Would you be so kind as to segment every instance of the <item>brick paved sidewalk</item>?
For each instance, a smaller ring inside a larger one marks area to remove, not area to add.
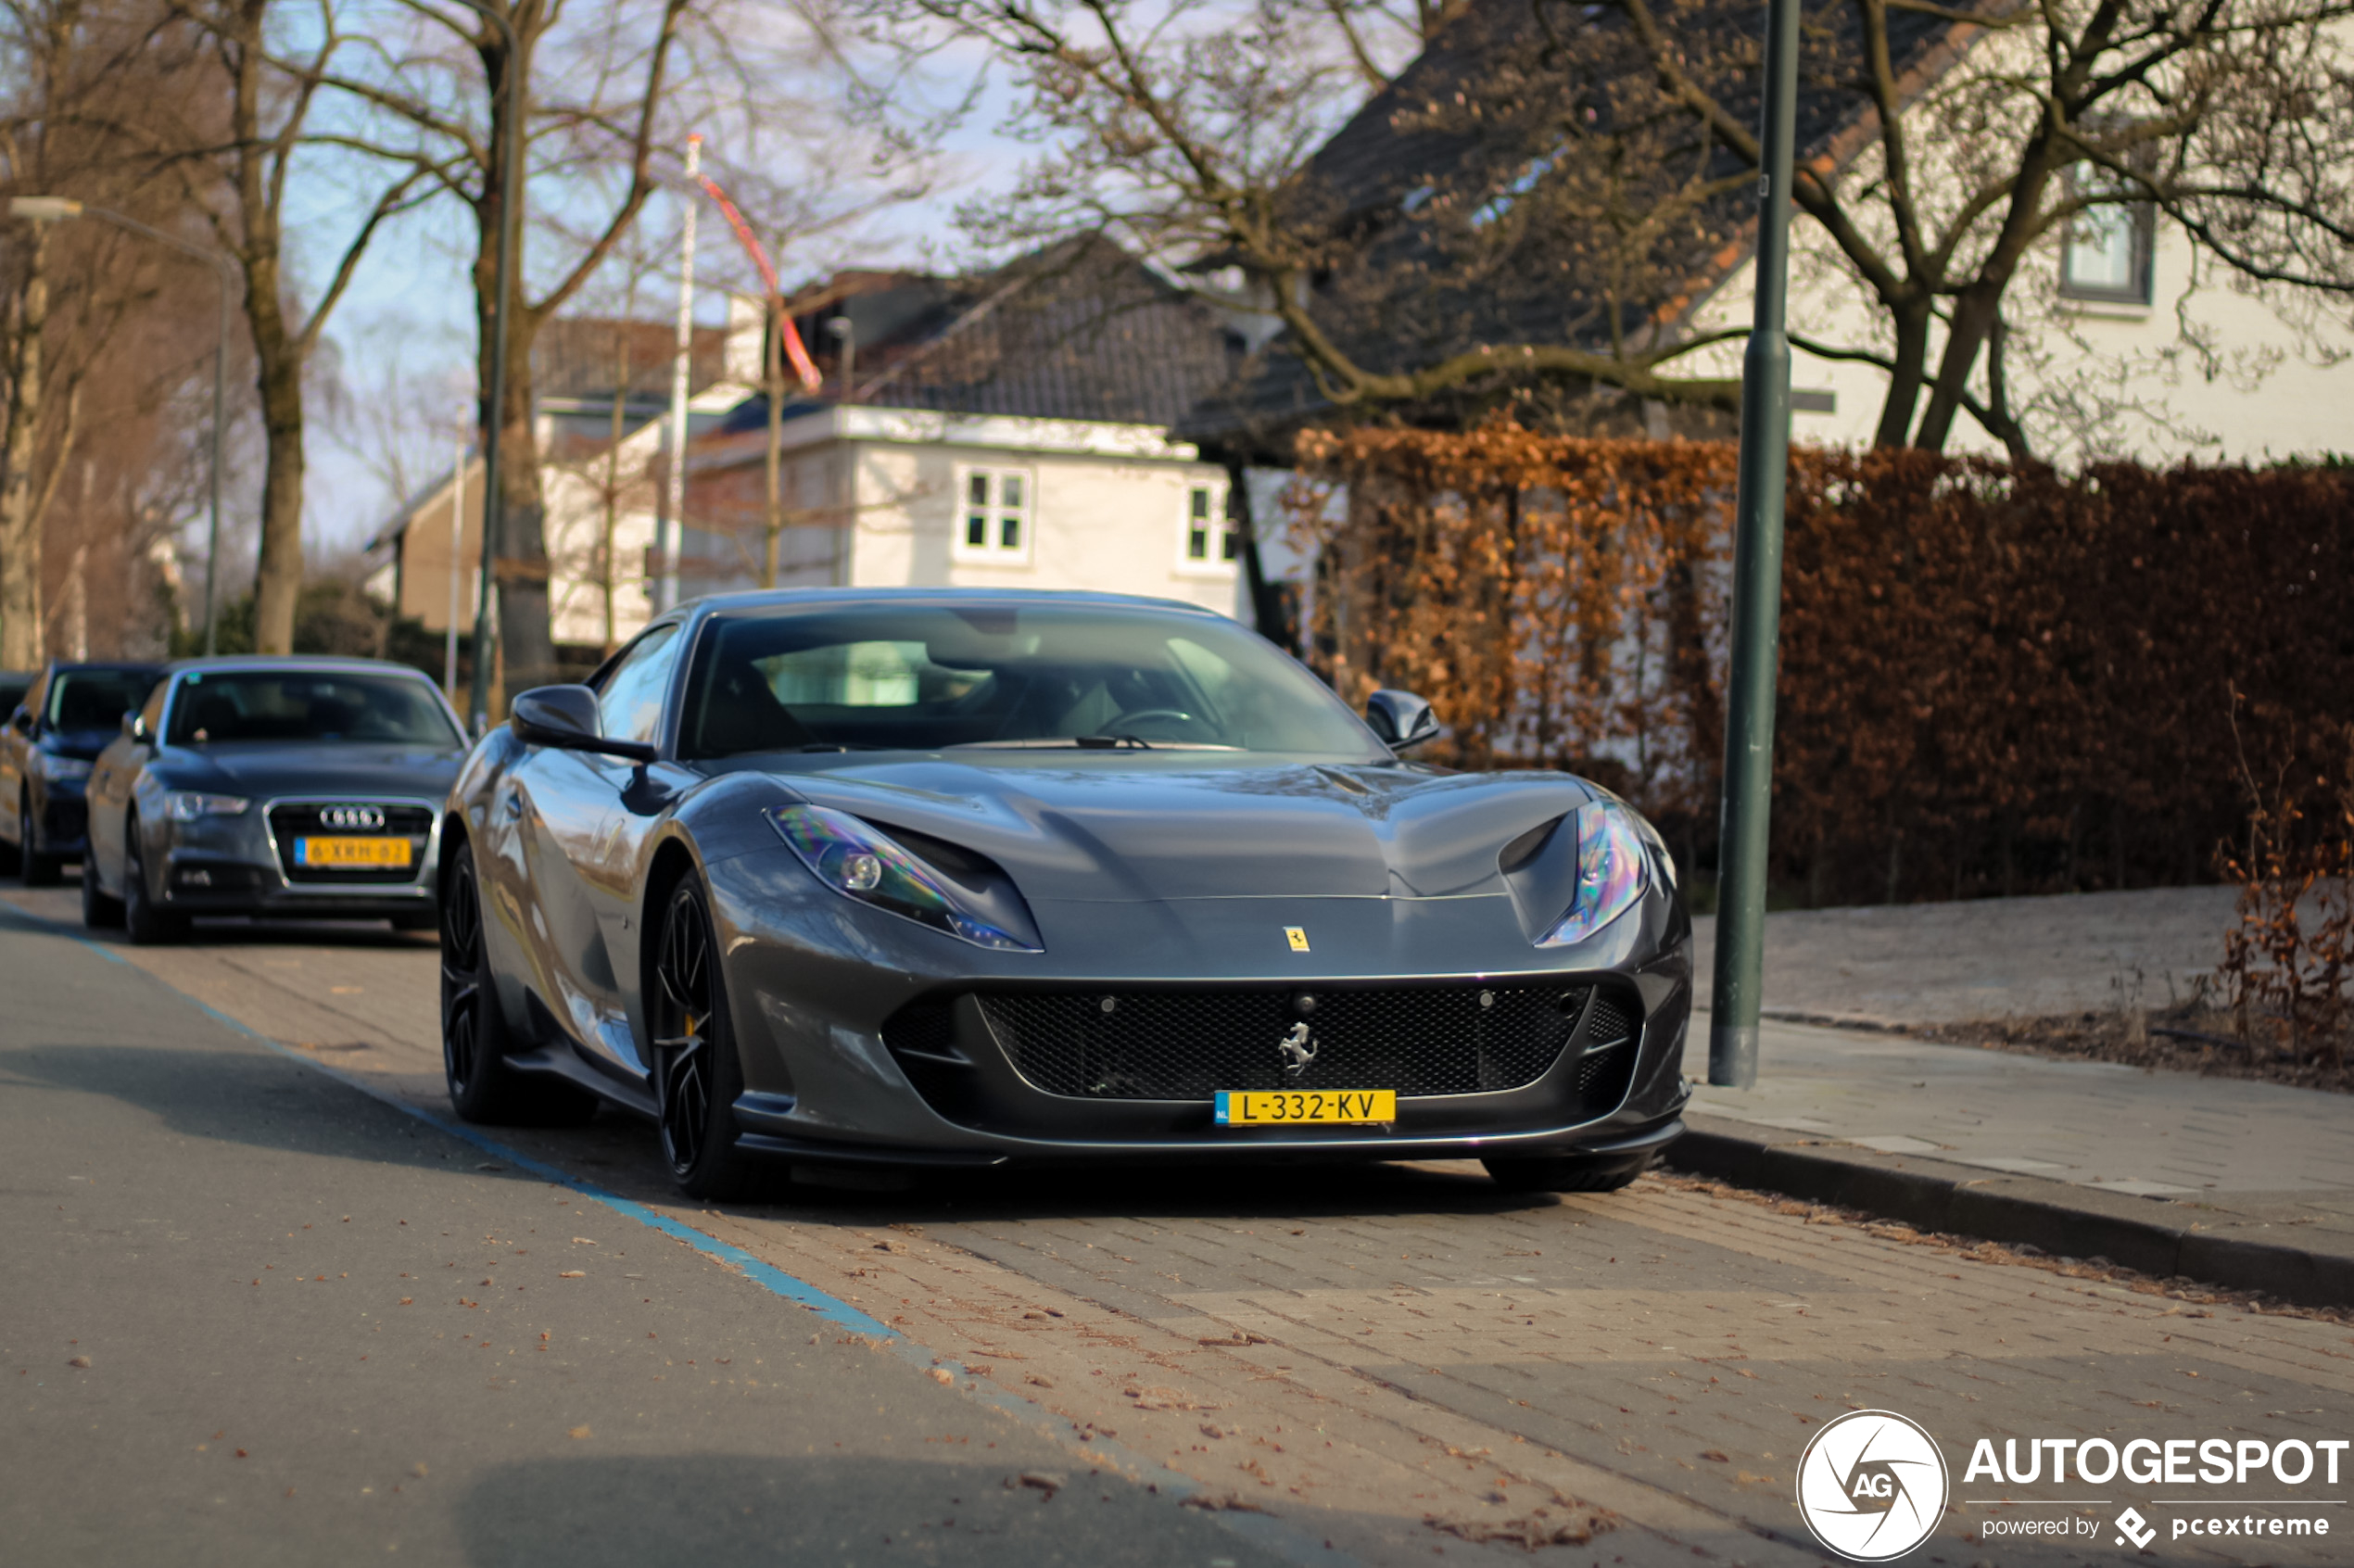
[[[2354,1282],[2354,1104],[2346,1095],[2258,1082],[1933,1043],[1873,1029],[1824,1027],[1769,1018],[1762,1030],[1758,1084],[1747,1091],[1706,1087],[1706,1014],[1697,1016],[1684,1067],[1695,1081],[1693,1168],[1787,1188],[1799,1151],[1819,1198],[1823,1182],[1846,1182],[1852,1201],[1884,1208],[1921,1203],[1923,1182],[1968,1197],[2004,1196],[2036,1206],[2044,1241],[2057,1224],[2065,1250],[2098,1253],[2104,1246],[2067,1246],[2070,1213],[2115,1245],[2115,1227],[2233,1237],[2255,1246],[2322,1254]],[[1768,919],[1767,1010],[1901,1025],[2088,1009],[2164,998],[2167,974],[2180,986],[2231,917],[2231,889],[2187,890],[1775,915]],[[1762,1176],[1766,1150],[1780,1151],[1781,1177]]]

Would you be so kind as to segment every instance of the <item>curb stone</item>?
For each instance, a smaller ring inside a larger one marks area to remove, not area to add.
[[[2281,1238],[2292,1224],[2234,1209],[2227,1201],[2137,1197],[2071,1183],[1988,1171],[1982,1168],[1925,1157],[1883,1154],[1854,1144],[1686,1112],[1687,1132],[1663,1157],[1669,1168],[1747,1188],[1848,1208],[1921,1229],[2035,1247],[2056,1256],[2101,1259],[2160,1278],[2179,1276],[2230,1289],[2256,1291],[2301,1306],[2354,1308],[2354,1235],[2316,1227],[2293,1243]]]

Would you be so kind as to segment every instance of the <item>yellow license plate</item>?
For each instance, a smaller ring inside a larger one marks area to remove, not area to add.
[[[296,841],[296,865],[311,868],[407,868],[412,862],[412,842],[405,837],[304,837]]]
[[[1346,1125],[1375,1125],[1394,1123],[1397,1116],[1396,1091],[1249,1091],[1216,1092],[1214,1122],[1219,1125],[1341,1124]]]

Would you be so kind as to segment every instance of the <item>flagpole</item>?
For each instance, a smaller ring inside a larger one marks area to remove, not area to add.
[[[695,133],[688,138],[686,162],[687,190],[682,224],[680,282],[671,394],[671,436],[664,512],[657,517],[654,548],[659,575],[652,595],[657,613],[676,603],[684,530],[685,454],[689,436],[696,234],[701,136]]]

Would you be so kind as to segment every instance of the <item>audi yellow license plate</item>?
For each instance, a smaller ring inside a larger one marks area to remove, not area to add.
[[[1386,1125],[1397,1120],[1396,1091],[1247,1091],[1216,1092],[1214,1122],[1221,1126],[1319,1124]]]
[[[295,864],[305,868],[362,869],[406,868],[412,865],[412,841],[405,837],[304,837],[296,841]]]

